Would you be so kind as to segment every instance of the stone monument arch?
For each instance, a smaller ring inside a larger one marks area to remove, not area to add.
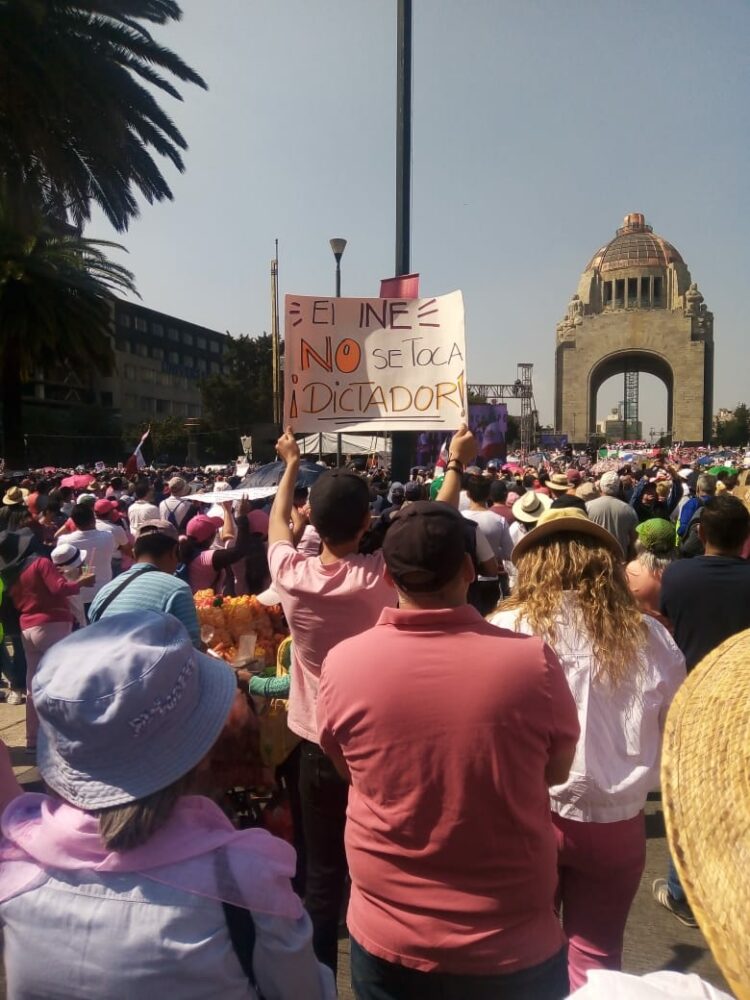
[[[555,431],[566,434],[571,442],[586,443],[596,431],[596,405],[599,388],[610,376],[623,374],[630,379],[631,399],[625,398],[631,420],[637,421],[637,374],[644,371],[660,378],[667,390],[668,404],[667,425],[673,439],[691,443],[706,443],[711,436],[713,392],[713,318],[678,251],[649,227],[641,213],[628,214],[614,239],[598,250],[587,265],[556,333]]]

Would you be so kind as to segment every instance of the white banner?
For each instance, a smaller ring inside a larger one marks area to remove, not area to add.
[[[463,300],[460,290],[433,299],[389,299],[325,298],[287,295],[285,301],[285,382],[284,421],[298,433],[327,432],[378,432],[384,430],[455,430],[467,417],[467,398]]]
[[[230,501],[239,501],[245,498],[252,500],[264,499],[275,495],[279,487],[273,486],[248,488],[187,495],[183,498],[200,503],[219,504]]]

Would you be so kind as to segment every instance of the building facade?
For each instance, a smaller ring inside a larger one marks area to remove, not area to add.
[[[111,377],[97,379],[96,388],[102,404],[111,407],[119,414],[123,427],[149,420],[160,420],[169,416],[198,418],[202,415],[200,381],[209,375],[226,374],[229,336],[119,298],[115,303],[113,319],[113,345],[115,353],[115,369]]]
[[[580,444],[588,441],[596,429],[596,406],[599,387],[611,376],[621,374],[626,377],[626,402],[629,420],[637,421],[637,373],[652,373],[666,385],[668,399],[667,428],[673,439],[697,444],[711,439],[714,355],[713,340],[713,317],[678,250],[654,232],[641,213],[628,214],[614,238],[594,253],[579,281],[578,289],[556,331],[555,423],[557,432]],[[628,398],[628,384],[635,396]]]

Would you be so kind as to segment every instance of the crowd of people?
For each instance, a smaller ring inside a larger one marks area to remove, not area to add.
[[[601,973],[621,970],[625,925],[646,864],[644,806],[659,780],[662,741],[670,704],[708,654],[750,627],[750,510],[739,494],[750,455],[716,476],[662,454],[612,467],[567,456],[532,466],[477,460],[476,440],[465,427],[453,437],[445,463],[398,483],[383,469],[332,469],[301,488],[299,446],[289,429],[276,444],[284,469],[273,499],[202,502],[201,494],[238,488],[238,480],[173,469],[162,475],[144,469],[132,480],[114,470],[66,473],[41,472],[0,482],[1,690],[9,704],[26,704],[26,751],[45,781],[45,794],[21,794],[3,757],[0,907],[9,997],[96,997],[106,976],[108,997],[146,995],[311,998],[335,996],[340,924],[346,901],[353,988],[359,1000],[415,998],[564,998],[574,991],[590,997]],[[292,807],[294,848],[258,828],[238,829],[217,804],[210,761],[228,728],[253,729],[254,698],[288,696],[287,724],[295,744],[283,766]],[[291,637],[290,677],[272,684],[207,655],[193,597],[200,590],[281,604]],[[653,885],[654,899],[686,926],[697,927],[681,855]],[[34,961],[27,941],[42,934],[47,961]]]

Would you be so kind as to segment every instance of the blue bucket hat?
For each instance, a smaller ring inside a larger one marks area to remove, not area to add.
[[[87,811],[133,802],[169,786],[196,766],[216,741],[229,714],[237,689],[235,674],[226,663],[196,651],[182,623],[169,614],[139,611],[107,617],[59,641],[43,657],[32,684],[34,703],[40,722],[36,763],[46,783],[68,802]]]

